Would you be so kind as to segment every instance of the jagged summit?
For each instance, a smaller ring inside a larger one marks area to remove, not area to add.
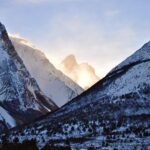
[[[0,22],[0,33],[5,30],[5,26]]]
[[[27,70],[26,69],[25,65],[24,65],[22,60],[21,59],[18,55],[13,46],[10,39],[9,38],[6,30],[4,25],[1,23],[0,24],[0,43],[1,41],[0,46],[1,50],[1,54],[3,53],[4,55],[5,52],[5,55],[5,57],[1,57],[1,59],[5,59],[6,56],[8,55],[6,54],[5,51],[6,52],[10,55],[8,56],[15,60],[14,64],[21,63],[21,67],[24,69],[20,69],[20,73],[21,71],[25,76],[29,76],[29,74]]]
[[[60,63],[64,65],[62,66],[65,66],[69,69],[67,70],[72,70],[73,69],[76,64],[77,66],[77,62],[75,57],[73,54],[69,55]]]
[[[75,55],[71,54],[67,56],[64,60],[67,60],[65,61],[70,60],[71,60],[75,62],[76,62],[76,60]]]
[[[92,66],[87,63],[78,63],[75,56],[71,54],[72,55],[67,56],[60,64],[59,69],[63,72],[74,81],[79,84],[82,88],[87,89],[97,82],[98,81],[101,79],[96,75],[95,69]]]
[[[75,55],[71,54],[69,55],[63,60],[68,61],[66,60],[71,61],[69,60],[76,62],[76,60]]]

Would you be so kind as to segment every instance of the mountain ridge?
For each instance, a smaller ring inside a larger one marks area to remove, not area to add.
[[[137,51],[132,55],[109,72],[106,76],[93,86],[89,89],[71,101],[66,104],[58,110],[54,112],[47,115],[41,119],[37,121],[26,126],[18,131],[17,129],[11,130],[8,134],[9,139],[13,140],[16,137],[18,137],[20,142],[26,139],[36,138],[39,148],[42,148],[45,144],[49,143],[53,143],[56,145],[62,145],[65,147],[68,140],[72,149],[78,148],[83,149],[81,148],[87,149],[91,147],[91,146],[100,149],[105,149],[103,148],[112,149],[129,149],[131,150],[137,148],[142,149],[144,145],[148,150],[149,146],[150,128],[150,103],[149,99],[150,93],[150,62],[149,55],[147,55],[150,51],[150,47],[148,43],[147,47],[146,45]],[[23,136],[18,136],[20,133],[25,135]],[[44,137],[44,142],[42,141],[42,137]],[[30,132],[32,128],[34,132]]]
[[[56,104],[50,99],[44,95],[42,91],[40,89],[34,78],[32,78],[26,68],[21,59],[18,55],[9,39],[7,32],[4,26],[0,22],[0,58],[1,56],[0,63],[0,116],[1,114],[0,126],[2,129],[0,132],[4,129],[10,128],[11,126],[9,122],[10,117],[15,121],[17,126],[18,125],[27,122],[43,114],[45,114],[50,111],[56,110],[58,108]]]
[[[54,66],[46,57],[41,51],[25,43],[30,43],[20,38],[11,37],[11,39],[19,55],[23,60],[26,66],[30,73],[37,81],[39,85],[42,90],[47,96],[48,97],[54,100],[57,105],[61,106],[74,97],[75,97],[84,91],[84,90],[73,81],[62,73],[61,71],[57,70]],[[57,92],[59,89],[59,95]]]

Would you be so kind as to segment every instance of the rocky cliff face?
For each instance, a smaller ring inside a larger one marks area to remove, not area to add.
[[[50,111],[56,110],[58,108],[56,104],[51,100],[43,94],[43,93],[40,89],[34,78],[31,77],[25,66],[15,50],[7,34],[5,27],[0,23],[0,119],[0,123],[1,129],[5,129],[13,127],[20,124],[28,122]]]
[[[24,39],[19,38],[11,37],[11,39],[15,47],[15,48],[19,55],[22,59],[30,73],[36,80],[41,89],[47,97],[48,97],[54,101],[57,105],[61,106],[68,102],[70,100],[77,96],[83,92],[83,89],[73,81],[62,73],[62,72],[56,69],[53,65],[46,57],[41,51],[30,45],[28,41]]]

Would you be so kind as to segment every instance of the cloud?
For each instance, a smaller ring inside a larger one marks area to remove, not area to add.
[[[119,15],[120,11],[118,10],[109,10],[104,13],[105,15],[105,16],[109,17],[113,17]]]
[[[8,33],[9,36],[17,38],[24,38],[18,33]]]
[[[57,3],[68,2],[81,1],[79,0],[14,0],[17,2],[23,4],[28,4],[28,3],[32,4],[36,4],[47,3],[45,2],[50,3]],[[82,0],[82,1],[83,1],[84,0]]]
[[[49,1],[47,0],[15,0],[16,2],[21,3],[41,3]]]
[[[34,44],[25,38],[20,35],[21,34],[16,33],[12,34],[13,33],[8,33],[9,37],[10,37],[14,40],[18,41],[23,44],[31,47],[34,48],[38,49]]]

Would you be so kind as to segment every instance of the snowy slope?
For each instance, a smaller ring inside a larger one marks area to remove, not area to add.
[[[150,136],[150,90],[150,43],[147,43],[140,49],[120,64],[101,80],[98,83],[82,94],[74,99],[57,111],[48,115],[40,120],[36,121],[36,122],[22,128],[20,132],[24,134],[24,136],[18,136],[18,129],[10,131],[10,141],[15,137],[19,137],[20,141],[26,139],[37,138],[36,139],[40,148],[49,142],[58,145],[62,144],[65,146],[66,141],[70,140],[70,144],[72,148],[84,149],[88,149],[92,145],[100,149],[130,149],[128,150],[137,149],[150,149],[150,142],[149,144]],[[35,131],[33,135],[31,129]],[[43,141],[44,136],[44,143]]]
[[[16,126],[16,121],[15,120],[4,108],[0,107],[0,120],[6,122],[7,126],[11,128]]]
[[[35,78],[43,92],[50,98],[58,105],[61,106],[70,100],[83,92],[83,89],[70,79],[61,72],[56,69],[49,61],[43,53],[39,50],[28,44],[29,42],[24,39],[19,38],[11,37],[11,39],[15,47],[15,48],[19,55],[23,60],[27,68],[33,77]]]
[[[28,122],[38,117],[49,112],[50,111],[56,110],[58,108],[56,104],[53,101],[46,97],[40,89],[34,78],[32,78],[23,63],[23,62],[18,55],[15,50],[11,42],[8,37],[7,33],[4,26],[0,23],[0,114],[1,118],[0,127],[3,128],[9,128],[23,123]]]

